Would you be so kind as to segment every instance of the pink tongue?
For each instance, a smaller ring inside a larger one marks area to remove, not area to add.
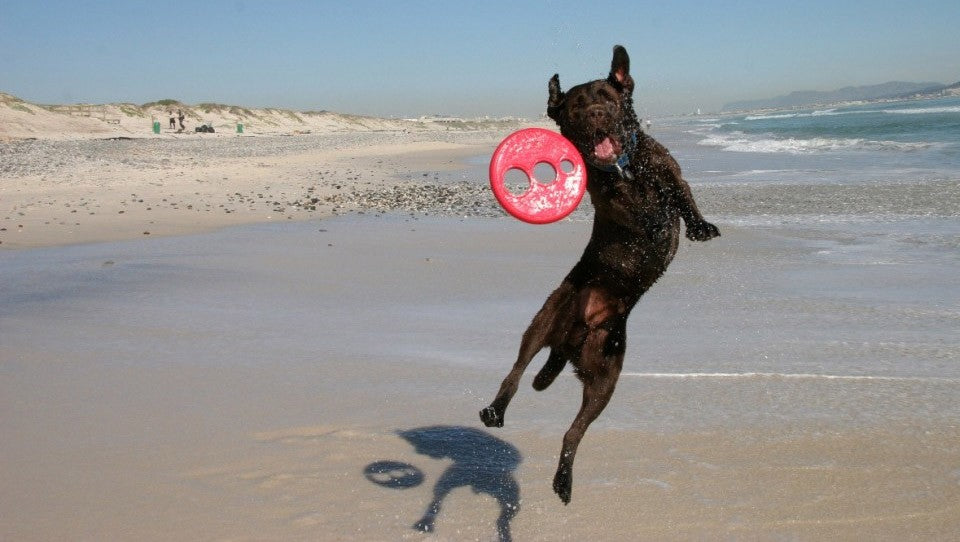
[[[614,148],[612,140],[608,137],[599,142],[595,147],[594,152],[597,158],[604,159],[609,159],[614,157]]]

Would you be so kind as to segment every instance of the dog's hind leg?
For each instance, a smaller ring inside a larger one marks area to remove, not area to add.
[[[572,493],[572,469],[578,446],[590,424],[597,418],[607,405],[614,391],[622,364],[623,354],[618,354],[615,359],[608,359],[609,366],[604,372],[584,378],[583,402],[580,410],[571,426],[565,434],[558,466],[553,483],[554,490],[565,504],[569,504]]]
[[[517,360],[511,370],[502,382],[501,386],[495,399],[489,406],[480,411],[480,418],[487,427],[503,427],[505,410],[518,388],[520,378],[533,357],[546,345],[546,340],[550,331],[549,325],[552,315],[544,308],[537,315],[524,334]]]
[[[558,466],[553,483],[554,490],[566,505],[570,502],[572,491],[572,468],[578,447],[588,427],[606,407],[613,393],[622,368],[625,350],[626,314],[617,314],[616,307],[602,301],[602,295],[597,298],[589,293],[585,311],[590,328],[577,362],[577,373],[583,384],[583,396],[581,408],[564,437]],[[603,320],[598,324],[591,317]]]
[[[516,362],[511,370],[503,381],[496,397],[489,406],[480,411],[480,418],[487,427],[503,427],[505,410],[518,388],[520,378],[534,356],[548,344],[559,316],[567,312],[574,301],[574,290],[572,284],[564,282],[551,294],[524,333]]]

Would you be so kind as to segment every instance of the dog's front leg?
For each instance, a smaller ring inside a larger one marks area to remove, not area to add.
[[[705,220],[698,208],[695,202],[691,191],[686,181],[679,177],[677,186],[673,190],[673,198],[675,205],[679,208],[681,217],[684,221],[687,238],[694,241],[706,241],[714,238],[720,236],[719,228]]]
[[[684,222],[687,238],[694,241],[705,241],[720,236],[719,229],[714,225],[706,221],[700,212],[695,201],[688,183],[682,177],[680,166],[664,148],[664,154],[667,158],[658,170],[658,177],[667,185],[663,188],[667,193],[671,205],[678,210],[680,215]]]

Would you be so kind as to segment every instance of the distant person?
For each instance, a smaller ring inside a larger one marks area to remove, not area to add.
[[[171,129],[175,129],[176,127],[176,122],[175,117],[174,117],[172,112],[168,112],[169,116],[169,128]]]
[[[177,114],[178,112],[178,118],[180,126],[180,131],[182,131],[185,129],[184,122],[185,116],[183,112],[181,112],[183,111],[178,109]]]

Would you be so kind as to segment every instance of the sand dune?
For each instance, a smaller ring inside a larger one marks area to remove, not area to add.
[[[216,135],[236,135],[241,124],[244,135],[323,133],[361,131],[440,131],[466,129],[483,129],[502,124],[515,123],[514,119],[494,120],[471,120],[431,117],[415,119],[388,119],[323,111],[298,111],[274,108],[253,108],[215,103],[185,104],[175,100],[164,100],[138,105],[129,103],[56,105],[38,105],[8,94],[0,93],[0,139],[70,139],[124,137],[182,137],[189,135],[196,137],[211,137],[209,133],[197,134],[195,128],[204,125],[213,126]],[[170,118],[178,116],[178,111],[183,111],[185,129],[181,131],[178,123],[174,128],[170,128]],[[160,134],[153,133],[154,122],[160,122]]]

